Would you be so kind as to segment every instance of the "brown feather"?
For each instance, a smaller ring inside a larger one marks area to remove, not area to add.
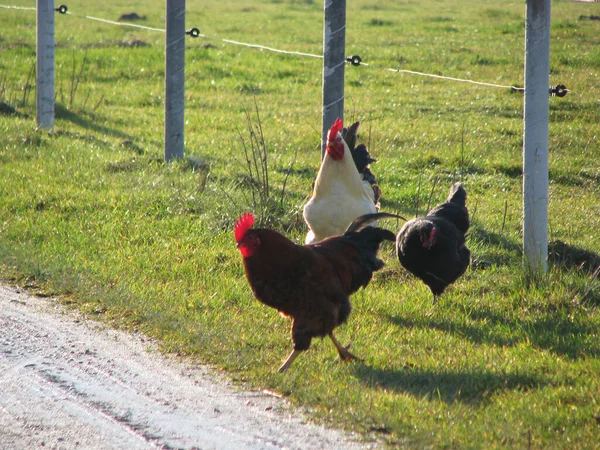
[[[394,241],[395,235],[390,231],[365,225],[379,218],[394,216],[385,213],[358,218],[344,235],[331,237],[317,243],[305,246],[297,245],[276,231],[262,228],[247,230],[239,246],[244,247],[246,243],[259,244],[249,251],[250,255],[243,258],[246,277],[256,298],[264,304],[277,310],[293,319],[292,334],[295,350],[300,351],[308,349],[312,338],[330,335],[335,328],[346,321],[351,311],[350,296],[361,287],[367,286],[374,272],[383,267],[383,262],[377,256],[381,242],[385,240]]]

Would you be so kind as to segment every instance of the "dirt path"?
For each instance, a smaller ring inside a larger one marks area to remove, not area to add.
[[[206,368],[187,366],[159,354],[154,344],[146,339],[111,330],[97,323],[85,320],[59,306],[55,301],[32,297],[15,289],[0,286],[0,448],[21,449],[43,448],[64,449],[145,449],[149,448],[216,449],[344,449],[375,448],[354,441],[351,435],[310,424],[283,400],[263,392],[239,392]]]

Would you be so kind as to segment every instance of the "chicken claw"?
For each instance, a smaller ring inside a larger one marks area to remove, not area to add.
[[[338,351],[340,358],[345,361],[352,360],[359,360],[360,362],[360,358],[357,357],[351,353],[348,349],[350,348],[351,344],[350,344],[346,346],[345,347],[340,344],[332,333],[330,333],[329,336]]]

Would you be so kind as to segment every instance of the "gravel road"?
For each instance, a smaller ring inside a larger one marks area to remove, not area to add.
[[[0,286],[0,449],[146,449],[151,448],[174,449],[351,449],[374,448],[375,444],[361,444],[356,436],[311,424],[285,401],[267,392],[241,391],[228,384],[224,378],[204,367],[191,366],[160,354],[153,342],[141,336],[122,333],[85,319],[59,305],[55,300],[33,297],[17,289]]]

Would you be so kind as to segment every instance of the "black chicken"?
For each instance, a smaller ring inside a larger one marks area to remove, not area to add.
[[[396,239],[396,249],[399,260],[402,266],[419,278],[431,289],[435,299],[444,292],[446,287],[456,281],[466,270],[470,262],[470,252],[465,243],[465,236],[470,224],[466,201],[467,194],[461,183],[456,183],[451,187],[448,199],[443,203],[433,208],[426,216],[413,219],[407,222],[399,232]]]

